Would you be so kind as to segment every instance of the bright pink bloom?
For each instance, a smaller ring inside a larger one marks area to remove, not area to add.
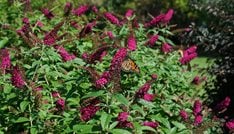
[[[57,98],[58,97],[59,99],[60,95],[59,92],[55,91],[52,92],[52,97]]]
[[[110,39],[114,39],[114,35],[113,35],[112,31],[107,31],[106,34]]]
[[[225,99],[218,104],[216,105],[215,110],[220,111],[221,111],[225,109],[230,105],[231,101],[230,97],[228,95]]]
[[[25,81],[23,80],[22,73],[19,68],[19,67],[16,66],[13,68],[11,80],[13,85],[18,88],[23,88],[24,85],[25,87]]]
[[[5,70],[10,68],[11,66],[10,54],[9,53],[7,49],[0,49],[0,69],[1,69],[5,71]]]
[[[95,13],[98,13],[98,10],[96,6],[92,6],[91,10]]]
[[[98,103],[91,103],[93,104],[89,104],[88,106],[83,107],[80,109],[81,119],[83,121],[89,121],[96,113],[100,108],[100,107],[95,105]]]
[[[104,17],[113,24],[118,25],[120,25],[119,19],[117,17],[112,14],[108,12],[106,12],[105,14],[104,12]]]
[[[64,15],[69,15],[71,10],[72,10],[72,3],[71,2],[67,2],[64,8]]]
[[[180,58],[180,60],[179,60],[182,65],[189,63],[191,60],[197,57],[197,53],[193,53],[191,54]]]
[[[61,46],[55,46],[55,49],[57,49],[59,54],[60,54],[61,58],[62,56],[63,61],[66,61],[64,62],[69,61],[74,59],[77,57],[73,54],[70,54],[65,50],[66,49]]]
[[[113,58],[112,59],[111,63],[110,68],[111,71],[116,70],[120,70],[121,69],[121,65],[127,55],[127,50],[124,48],[120,48],[115,54]]]
[[[188,119],[188,115],[186,111],[184,110],[180,110],[180,113],[179,114],[181,118],[185,121]]]
[[[234,129],[234,119],[231,120],[225,123],[225,125],[229,130]]]
[[[85,51],[82,55],[82,59],[87,60],[89,59],[89,54],[86,52]]]
[[[44,88],[41,86],[39,86],[33,89],[36,91],[40,91]]]
[[[133,15],[134,11],[132,9],[128,9],[125,14],[125,18],[130,19]]]
[[[162,46],[162,52],[167,53],[171,51],[172,49],[172,45],[171,47],[168,43],[164,43]]]
[[[149,82],[148,84],[147,82],[137,91],[136,96],[136,97],[140,98],[144,98],[144,95],[147,94],[147,93],[151,86]]]
[[[197,57],[197,52],[196,54],[197,47],[195,46],[191,46],[191,47],[187,49],[184,51],[183,52],[183,57],[181,57],[179,61],[180,61],[181,64],[187,64],[188,63],[193,59]]]
[[[162,21],[165,23],[168,23],[171,19],[173,15],[174,11],[175,10],[172,9],[168,10],[168,11],[165,15]]]
[[[80,16],[84,14],[89,10],[89,6],[87,5],[83,5],[79,7],[78,8],[73,10],[72,13],[78,16]]]
[[[105,71],[107,72],[104,72],[101,76],[96,82],[95,84],[97,88],[101,88],[102,87],[108,83],[111,77],[109,71]]]
[[[199,76],[195,76],[192,82],[194,84],[199,85],[200,83],[200,77]]]
[[[158,35],[153,35],[153,37],[152,35],[147,43],[152,47],[154,46],[159,37]]]
[[[194,121],[194,125],[196,126],[202,123],[203,119],[202,115],[196,115]]]
[[[132,51],[135,51],[137,47],[137,42],[134,36],[133,35],[132,33],[128,38],[127,43],[128,45],[128,49]]]
[[[61,98],[59,98],[56,102],[56,108],[60,110],[64,110],[65,108],[65,100]]]
[[[108,83],[107,79],[103,78],[101,78],[97,80],[95,84],[97,88],[105,87],[103,86]]]
[[[151,77],[153,80],[156,80],[158,76],[156,75],[158,74],[152,74]]]
[[[127,121],[129,114],[128,112],[122,112],[120,113],[119,114],[117,120],[121,122]]]
[[[71,20],[70,25],[75,28],[79,28],[80,27],[76,21],[72,21]]]
[[[22,22],[25,24],[30,24],[29,19],[25,17],[25,18],[22,19]]]
[[[193,109],[193,113],[196,117],[196,115],[200,114],[200,113],[202,110],[202,103],[198,100],[197,99],[194,103]]]
[[[144,93],[143,99],[150,102],[154,100],[155,96],[154,94],[150,94],[146,93],[145,95]]]
[[[148,121],[147,121],[143,122],[144,127],[145,126],[148,126],[153,128],[157,128],[159,124],[158,122]]]
[[[161,14],[153,18],[150,22],[144,24],[146,25],[143,26],[148,27],[153,26],[158,24],[165,18],[165,14]]]
[[[46,34],[43,40],[45,45],[48,45],[49,46],[55,43],[56,41],[56,35],[57,37],[56,33],[52,32],[50,32]]]
[[[39,27],[43,27],[44,26],[42,22],[38,20],[36,23],[37,26]]]
[[[52,19],[54,16],[50,10],[46,8],[47,9],[42,9],[42,12],[47,19]]]

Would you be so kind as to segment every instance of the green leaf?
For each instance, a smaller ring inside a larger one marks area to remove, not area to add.
[[[185,125],[181,123],[176,121],[172,121],[172,124],[176,126],[178,128],[180,129],[178,130],[186,129],[186,126]]]
[[[109,127],[110,130],[114,128],[118,125],[118,123],[120,122],[116,121],[112,123]]]
[[[102,96],[103,95],[105,91],[101,90],[100,91],[94,92],[92,92],[82,97],[82,99],[91,97],[95,97]]]
[[[141,128],[142,130],[146,130],[151,131],[156,133],[156,130],[151,127],[147,126],[142,126]]]
[[[15,121],[12,122],[17,123],[28,122],[29,120],[29,119],[25,117],[20,117]]]
[[[5,38],[2,38],[4,39],[0,41],[0,48],[2,48],[6,45],[4,44],[7,44],[9,40],[8,39],[6,36]]]
[[[78,132],[82,132],[85,133],[83,132],[87,133],[91,133],[92,131],[93,126],[91,125],[74,125],[73,127],[73,131]]]
[[[129,106],[129,101],[121,94],[115,94],[114,97],[116,100],[127,106],[128,104]]]
[[[115,129],[111,130],[111,133],[114,134],[132,134],[132,133],[126,130],[122,129]]]
[[[101,115],[100,119],[101,121],[101,125],[103,129],[103,130],[107,129],[109,124],[111,120],[111,118],[107,113],[103,112]]]
[[[90,88],[92,85],[91,83],[81,83],[80,86],[81,88],[86,89]]]
[[[23,113],[24,111],[27,107],[29,103],[28,101],[22,101],[20,104],[20,108]]]
[[[8,94],[9,93],[11,92],[12,88],[12,86],[8,84],[4,84],[4,93]]]
[[[37,129],[33,127],[31,128],[30,129],[30,134],[37,134]]]

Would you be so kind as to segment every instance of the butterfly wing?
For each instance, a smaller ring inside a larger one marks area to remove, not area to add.
[[[135,72],[139,73],[140,72],[139,68],[136,63],[132,60],[131,59],[127,59],[123,61],[121,65],[123,71],[128,72]]]

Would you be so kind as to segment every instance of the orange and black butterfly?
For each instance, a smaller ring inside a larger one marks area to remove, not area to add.
[[[128,58],[124,60],[121,65],[122,70],[126,72],[134,72],[139,73],[140,71],[139,67],[137,65],[132,59]]]

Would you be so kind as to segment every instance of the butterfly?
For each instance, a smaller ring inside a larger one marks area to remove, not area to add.
[[[129,59],[126,59],[122,62],[121,67],[122,70],[126,72],[134,72],[139,73],[140,71],[139,67],[137,65],[132,59],[128,58]]]

